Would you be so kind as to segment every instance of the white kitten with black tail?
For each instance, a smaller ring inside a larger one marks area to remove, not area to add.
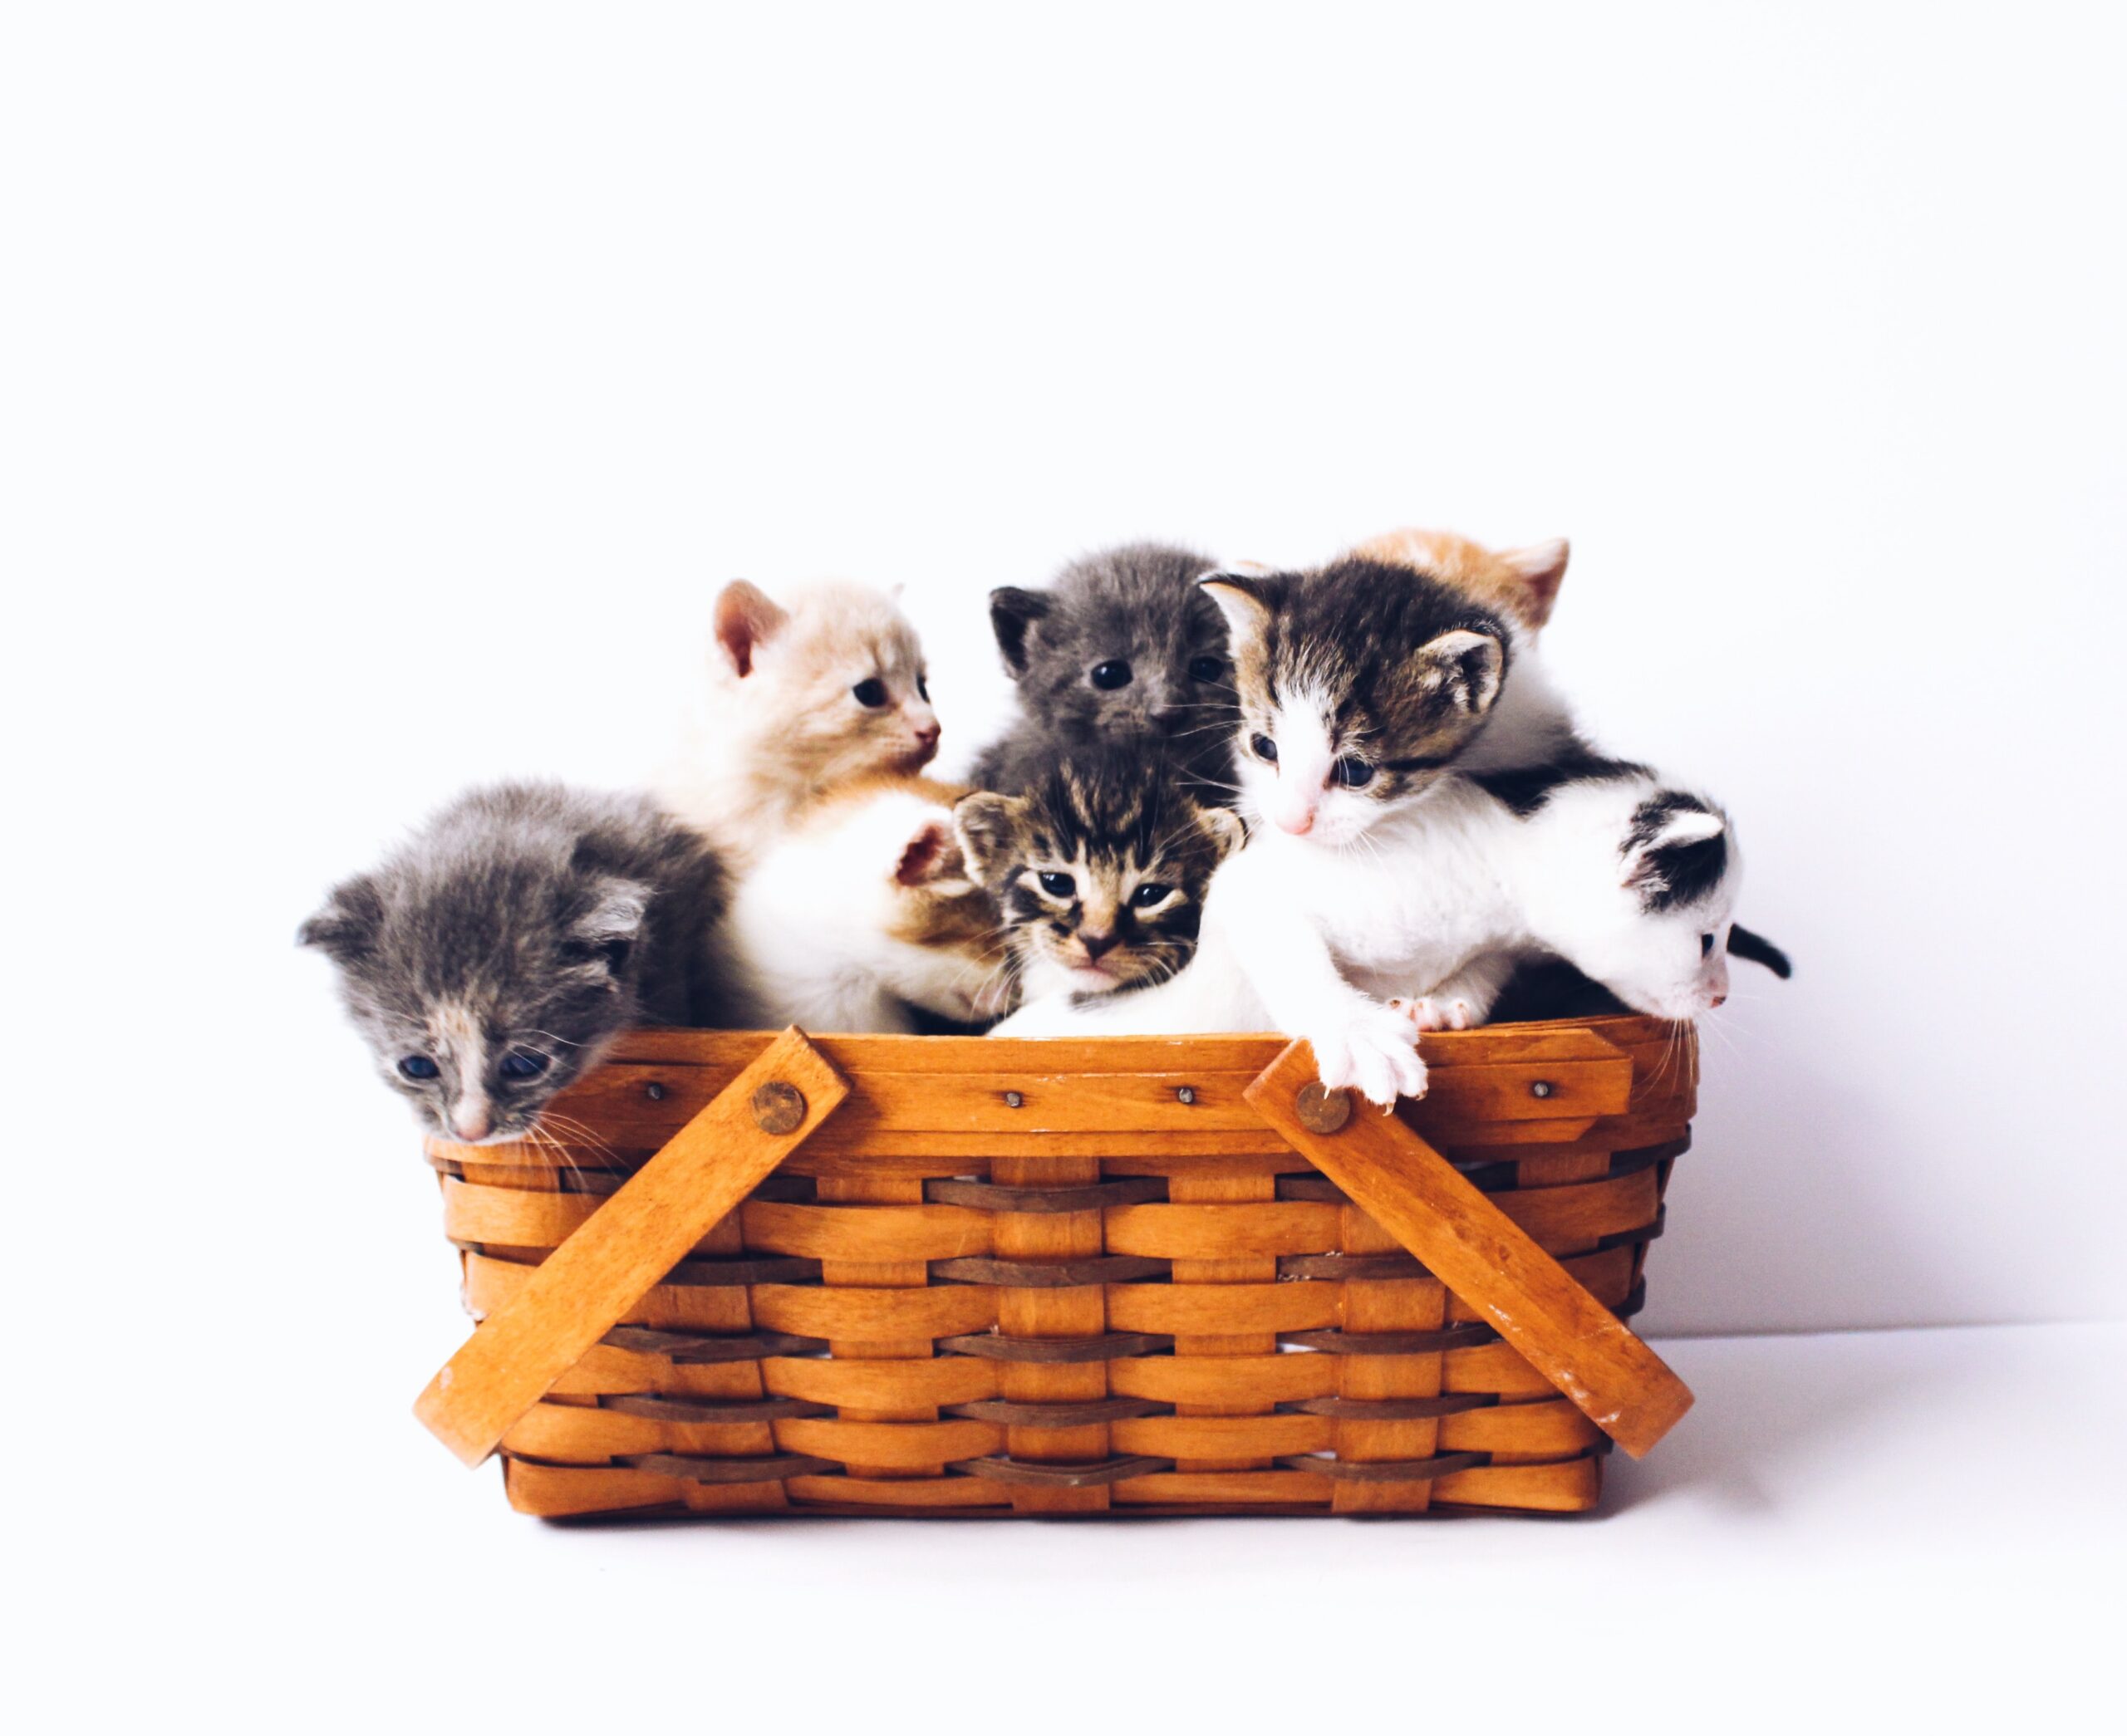
[[[1641,766],[1615,766],[1598,775],[1555,783],[1540,803],[1518,812],[1470,776],[1450,774],[1424,800],[1364,831],[1368,847],[1329,850],[1275,831],[1257,840],[1213,881],[1197,960],[1175,981],[1134,998],[1028,1008],[1000,1029],[1004,1035],[1189,1032],[1275,1027],[1307,1035],[1306,1018],[1334,1019],[1348,1008],[1371,1022],[1401,1018],[1408,1034],[1481,1024],[1515,964],[1545,955],[1565,959],[1635,1011],[1674,1020],[1692,1019],[1723,1003],[1741,863],[1731,822],[1708,797],[1669,786]],[[1301,899],[1309,947],[1297,959],[1265,955],[1266,944],[1294,945],[1290,932],[1265,932],[1272,906]],[[1384,1071],[1354,1064],[1351,1081],[1377,1102],[1390,1101]]]
[[[882,774],[912,775],[935,757],[941,728],[930,699],[923,650],[914,628],[888,592],[839,581],[793,589],[780,602],[749,582],[735,580],[717,594],[706,678],[690,698],[679,751],[659,781],[658,795],[669,812],[712,840],[735,866],[749,861],[808,805],[839,787]]]
[[[727,894],[723,867],[705,841],[662,815],[647,798],[573,790],[555,784],[507,784],[473,791],[449,806],[376,870],[343,881],[301,929],[300,943],[327,953],[338,967],[342,998],[386,1082],[410,1102],[428,1132],[466,1144],[487,1144],[530,1135],[553,1095],[595,1063],[619,1034],[633,1023],[705,1024],[720,1022],[724,985],[713,930]]]
[[[858,785],[827,798],[766,847],[737,885],[723,935],[734,962],[733,1021],[742,1027],[774,1029],[795,1022],[814,1032],[912,1032],[919,1027],[912,1008],[960,1024],[986,1024],[1009,1006],[1013,982],[996,903],[966,866],[955,830],[953,805],[964,792],[923,779],[890,779]]]

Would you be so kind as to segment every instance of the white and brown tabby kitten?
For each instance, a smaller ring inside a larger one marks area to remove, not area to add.
[[[955,831],[952,806],[965,792],[924,778],[891,778],[863,782],[827,797],[765,846],[736,886],[722,936],[734,964],[732,1021],[742,1027],[772,1029],[795,1022],[814,1032],[909,1032],[919,1028],[914,1008],[958,1024],[986,1024],[1008,1008],[1013,985],[995,901],[967,870]]]
[[[985,792],[967,797],[954,812],[957,833],[970,868],[999,901],[1021,993],[1030,999],[1061,992],[1113,993],[1139,989],[1174,976],[1186,964],[1196,946],[1204,894],[1215,867],[1242,841],[1243,825],[1230,810],[1198,803],[1182,770],[1157,757],[1124,748],[1077,748],[1056,755],[1019,796]]]
[[[706,836],[737,866],[750,861],[806,807],[839,787],[884,773],[914,774],[936,755],[941,727],[929,698],[922,649],[913,626],[888,593],[853,584],[830,581],[793,591],[779,603],[749,583],[738,580],[718,594],[707,680],[694,697],[680,752],[659,782],[658,795],[670,813]]]

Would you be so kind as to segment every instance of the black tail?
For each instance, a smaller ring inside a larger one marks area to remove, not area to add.
[[[1739,924],[1731,926],[1727,950],[1732,957],[1762,964],[1783,981],[1792,976],[1792,964],[1786,954],[1770,941]]]

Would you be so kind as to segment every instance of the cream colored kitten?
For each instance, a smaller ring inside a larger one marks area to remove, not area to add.
[[[836,581],[792,590],[780,604],[749,582],[729,583],[716,597],[707,680],[692,699],[677,755],[657,783],[658,797],[670,813],[710,839],[735,866],[752,862],[807,807],[841,786],[886,772],[913,774],[935,756],[941,728],[928,696],[922,650],[914,628],[890,595],[872,588]]]
[[[1007,1009],[1013,984],[996,904],[969,871],[954,830],[953,804],[963,792],[924,778],[870,781],[826,798],[767,845],[736,888],[723,934],[733,965],[735,1022],[769,1030],[795,1022],[814,1032],[911,1032],[915,1007],[962,1023],[984,1023]]]

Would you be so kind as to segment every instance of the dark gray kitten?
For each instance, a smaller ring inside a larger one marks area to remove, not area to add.
[[[977,761],[974,779],[985,788],[1014,793],[1027,788],[1052,764],[1058,748],[1103,744],[1160,746],[1204,797],[1229,800],[1235,709],[1225,625],[1218,611],[1195,583],[1216,564],[1191,550],[1140,542],[1089,557],[1064,568],[1046,591],[1002,587],[990,594],[992,625],[1007,669],[1018,685],[1020,714],[1007,735]]]
[[[725,873],[706,842],[662,815],[646,798],[576,791],[548,782],[477,788],[448,806],[376,870],[343,882],[300,930],[300,944],[324,950],[339,966],[343,1000],[387,1081],[411,1101],[425,1129],[445,1139],[482,1144],[523,1135],[554,1093],[594,1064],[611,1041],[633,1023],[712,1023],[718,995],[710,936],[727,900]]]

